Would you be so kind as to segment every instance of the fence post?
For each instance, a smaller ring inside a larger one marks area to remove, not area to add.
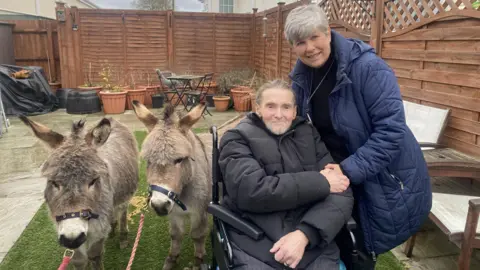
[[[384,11],[384,0],[375,0],[375,13],[374,20],[372,20],[371,27],[371,45],[375,48],[375,52],[376,50],[378,56],[381,57],[381,53],[382,41],[381,41],[383,29]]]
[[[56,68],[55,62],[56,64],[54,49],[53,43],[52,22],[48,20],[47,25],[47,57],[49,60],[48,67],[49,65],[49,83],[57,81]]]
[[[174,59],[173,38],[173,19],[174,19],[172,10],[168,10],[167,13],[167,48],[168,68],[170,71],[173,70],[174,63]]]
[[[278,2],[277,5],[278,5],[277,14],[277,38],[276,36],[277,42],[277,48],[276,52],[277,58],[276,56],[277,61],[276,66],[276,76],[278,79],[281,75],[281,66],[282,50],[283,30],[283,14],[282,9],[285,4],[285,2]]]
[[[213,13],[213,40],[212,38],[213,42],[213,72],[215,75],[217,71],[216,70],[216,13]]]
[[[80,44],[81,40],[80,34],[78,30],[80,27],[79,20],[79,13],[77,7],[66,8],[64,3],[57,2],[56,11],[58,25],[57,26],[59,46],[61,79],[62,88],[73,88],[83,84],[83,73]]]
[[[252,19],[252,24],[251,22],[252,27],[251,34],[251,58],[250,56],[251,65],[252,69],[256,69],[255,62],[255,53],[256,47],[255,49],[256,37],[256,14],[258,10],[258,8],[252,8],[253,12]]]

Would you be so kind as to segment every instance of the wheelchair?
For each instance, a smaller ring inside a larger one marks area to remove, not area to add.
[[[219,203],[220,199],[220,188],[223,195],[224,185],[218,163],[219,154],[218,143],[218,135],[216,126],[211,126],[210,131],[213,145],[212,150],[212,201],[208,207],[208,211],[213,217],[213,227],[210,233],[212,249],[212,260],[210,265],[203,264],[201,269],[222,270],[228,270],[233,268],[233,251],[228,236],[226,227],[230,226],[250,237],[256,241],[264,237],[264,233],[255,225],[242,218]],[[341,230],[335,239],[339,248],[342,245],[340,258],[344,265],[339,268],[349,270],[362,269],[358,259],[360,255],[357,249],[355,236],[353,232],[356,228],[358,224],[351,217]]]

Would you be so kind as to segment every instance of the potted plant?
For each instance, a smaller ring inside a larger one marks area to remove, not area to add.
[[[230,102],[230,96],[226,95],[225,92],[226,92],[228,88],[226,79],[224,78],[219,86],[219,90],[213,97],[214,104],[216,111],[221,112],[223,112],[227,110],[229,106]]]
[[[145,100],[145,98],[146,88],[136,84],[136,73],[135,71],[131,71],[128,76],[129,76],[129,84],[128,86],[124,88],[127,92],[126,108],[129,110],[133,110],[132,100],[136,100],[143,104]]]
[[[78,86],[78,89],[83,90],[95,90],[97,93],[98,96],[101,90],[102,92],[102,86],[99,84],[95,84],[92,82],[91,69],[91,61],[89,64],[89,70],[87,74],[86,82],[82,85]]]
[[[102,101],[104,113],[107,114],[116,114],[123,113],[125,110],[126,96],[127,92],[119,86],[114,84],[112,80],[113,73],[110,64],[106,64],[102,67],[102,71],[98,74],[101,76],[103,83],[103,88],[100,92],[100,97]]]
[[[136,86],[139,88],[146,88],[144,100],[144,105],[152,105],[152,95],[154,95],[158,93],[161,89],[161,88],[160,84],[155,84],[155,86],[152,82],[152,76],[149,71],[148,69],[142,72],[142,81],[146,81],[147,83],[146,85]]]

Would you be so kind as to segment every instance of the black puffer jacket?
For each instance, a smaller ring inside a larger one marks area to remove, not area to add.
[[[219,164],[226,187],[223,204],[261,228],[267,237],[257,242],[230,229],[229,233],[231,238],[242,250],[276,268],[284,267],[275,261],[274,256],[269,251],[275,242],[288,233],[299,229],[308,237],[309,244],[297,269],[302,269],[322,254],[331,254],[338,257],[338,250],[334,238],[351,215],[353,204],[353,196],[350,189],[340,194],[330,194],[330,187],[328,182],[320,172],[327,163],[334,163],[332,158],[314,127],[302,118],[297,117],[288,131],[279,136],[270,132],[259,117],[255,113],[251,113],[235,127],[224,134],[220,142]]]

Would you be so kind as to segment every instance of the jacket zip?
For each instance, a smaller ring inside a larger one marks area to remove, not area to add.
[[[282,135],[278,141],[278,147],[280,154],[282,166],[283,169],[285,169],[284,159],[283,158],[281,153],[281,149],[280,147],[282,139],[288,135],[294,132],[296,130],[294,129],[291,130]]]
[[[386,171],[387,169],[387,172],[393,180],[398,182],[400,185],[401,190],[404,190],[404,185],[403,183],[395,174],[391,173],[389,169],[387,167]]]

